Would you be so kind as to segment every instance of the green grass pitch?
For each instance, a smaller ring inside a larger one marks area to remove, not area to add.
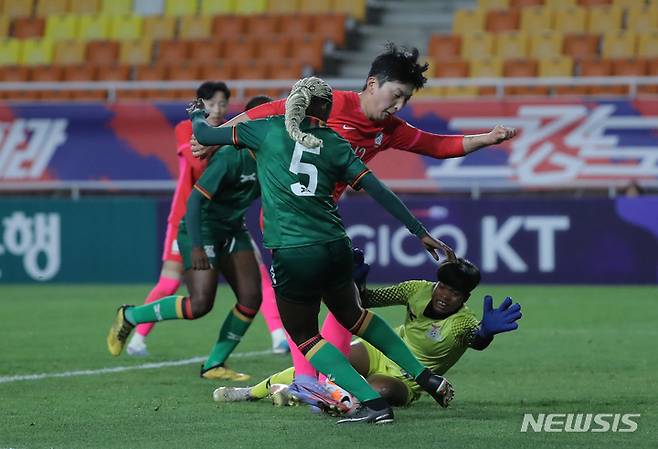
[[[448,410],[439,409],[427,396],[412,407],[396,409],[396,424],[378,427],[369,425],[335,426],[335,419],[312,414],[305,408],[275,408],[268,403],[214,404],[210,395],[217,384],[198,378],[199,363],[162,368],[132,370],[101,374],[92,370],[185,359],[206,354],[217,334],[219,325],[234,300],[227,288],[220,289],[215,310],[198,322],[169,322],[158,325],[148,343],[152,356],[147,359],[109,356],[104,341],[116,307],[122,303],[141,303],[149,286],[0,286],[0,448],[338,448],[347,447],[384,449],[437,448],[655,448],[658,444],[658,329],[658,290],[654,287],[602,287],[480,286],[468,304],[480,315],[482,294],[491,293],[497,305],[507,293],[523,304],[524,315],[518,331],[497,337],[492,347],[483,352],[469,351],[448,374],[456,389],[456,399]],[[523,413],[641,413],[635,433],[520,433]],[[289,365],[288,356],[245,355],[232,358],[231,366],[258,379]],[[269,349],[270,342],[263,320],[259,317],[235,353],[241,354]],[[45,373],[62,373],[90,369],[93,374],[10,381],[11,376]],[[403,307],[378,310],[393,325],[402,321]]]

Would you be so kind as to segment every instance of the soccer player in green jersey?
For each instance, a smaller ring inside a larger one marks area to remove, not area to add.
[[[286,102],[286,114],[239,124],[235,127],[213,128],[206,123],[202,102],[194,102],[189,109],[196,139],[203,145],[232,144],[251,148],[256,155],[258,176],[262,189],[264,224],[264,245],[272,250],[273,258],[271,273],[281,319],[287,332],[301,351],[318,370],[334,379],[337,384],[354,394],[362,402],[359,412],[338,422],[363,422],[386,423],[394,421],[391,406],[355,370],[336,348],[321,337],[318,331],[318,313],[322,299],[343,326],[372,344],[397,363],[442,406],[446,407],[454,395],[452,387],[443,377],[434,374],[415,358],[397,334],[378,316],[360,307],[352,276],[352,249],[332,195],[336,182],[346,182],[358,189],[362,188],[405,225],[422,243],[434,258],[438,260],[437,248],[443,251],[452,259],[455,255],[448,246],[430,236],[422,225],[395,195],[378,180],[355,154],[349,144],[324,123],[330,112],[332,104],[332,88],[321,79],[312,77],[297,81]]]
[[[482,320],[478,320],[474,314],[465,304],[480,280],[480,273],[477,267],[465,259],[443,262],[437,271],[437,281],[410,280],[391,287],[363,290],[361,295],[362,307],[369,308],[399,305],[406,307],[405,322],[395,330],[419,361],[435,373],[443,375],[455,364],[468,348],[483,350],[493,341],[494,335],[516,329],[521,315],[521,307],[508,297],[497,309],[493,309],[491,296],[485,296]],[[351,344],[349,362],[390,404],[396,406],[409,405],[419,398],[422,391],[401,368],[369,343],[359,338]],[[277,384],[289,384],[293,382],[294,369],[290,368],[273,375],[254,386],[245,388],[219,387],[212,396],[219,402],[228,402],[264,399],[270,392],[270,386]],[[341,409],[340,397],[333,397],[328,391],[324,399],[316,394],[311,396],[305,391],[292,391],[285,389],[277,389],[279,398],[272,397],[279,404],[285,404],[299,400]]]
[[[197,319],[205,315],[212,309],[216,293],[218,275],[223,275],[236,295],[237,303],[226,318],[219,332],[219,336],[201,370],[201,378],[240,381],[249,380],[248,375],[231,370],[224,363],[248,329],[261,304],[261,284],[258,253],[244,223],[245,212],[254,199],[260,195],[260,189],[256,174],[256,163],[252,151],[242,151],[232,146],[226,146],[214,154],[203,174],[195,184],[187,203],[187,211],[180,225],[178,243],[183,259],[185,280],[190,296],[167,296],[139,307],[124,306],[120,308],[107,340],[109,351],[115,356],[121,353],[127,337],[134,325],[165,320],[185,319],[190,320]]]

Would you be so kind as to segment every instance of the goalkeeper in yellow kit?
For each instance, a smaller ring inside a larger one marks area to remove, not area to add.
[[[446,261],[438,267],[436,282],[417,280],[406,281],[391,287],[372,289],[361,288],[361,300],[364,308],[402,305],[406,307],[405,322],[395,330],[418,360],[435,374],[442,375],[455,364],[468,348],[479,350],[485,349],[492,341],[495,334],[513,330],[518,327],[517,320],[521,318],[521,307],[507,297],[497,309],[493,309],[491,296],[484,296],[483,320],[478,320],[474,314],[465,304],[480,280],[480,273],[477,267],[464,258],[456,261]],[[422,391],[402,369],[374,347],[361,339],[357,339],[352,343],[349,360],[353,367],[393,406],[409,405],[421,396]],[[262,399],[268,396],[271,384],[291,384],[294,375],[293,367],[271,376],[255,386],[245,388],[221,387],[214,391],[214,400],[224,402]],[[326,408],[340,409],[340,398],[333,397],[329,391],[306,391],[302,389],[283,393],[293,396],[295,400]],[[364,285],[363,264],[355,264],[355,281]]]

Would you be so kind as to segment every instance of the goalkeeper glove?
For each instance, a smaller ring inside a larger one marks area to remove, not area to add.
[[[485,338],[490,338],[497,334],[514,330],[518,328],[518,321],[522,316],[520,304],[514,303],[510,297],[506,297],[505,299],[497,309],[493,309],[492,298],[490,295],[485,295],[483,303],[483,316],[480,325],[480,330],[476,333]]]

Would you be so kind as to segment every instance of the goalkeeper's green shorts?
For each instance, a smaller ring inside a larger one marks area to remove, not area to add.
[[[369,360],[369,369],[367,376],[376,375],[385,375],[402,381],[407,388],[408,393],[405,405],[409,405],[421,396],[422,389],[415,381],[406,375],[400,367],[369,343],[361,338],[356,338],[355,342],[362,343],[367,352]]]

